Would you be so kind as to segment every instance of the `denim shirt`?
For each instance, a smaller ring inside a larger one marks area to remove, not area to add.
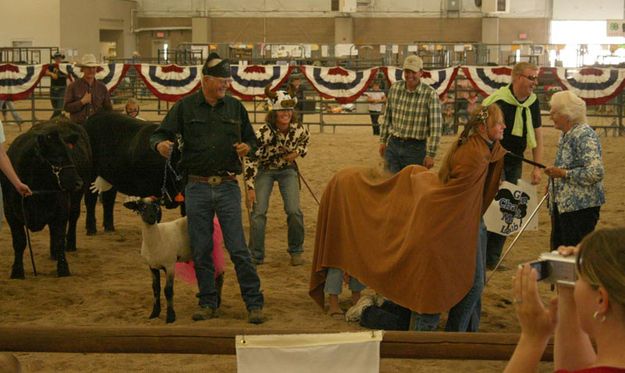
[[[575,211],[587,208],[600,206],[606,201],[602,182],[604,175],[604,169],[602,161],[602,155],[601,144],[595,131],[588,124],[577,124],[561,136],[554,166],[567,170],[567,176],[563,178],[554,178],[550,184],[550,211],[553,212],[553,202],[557,204],[558,212],[563,213]]]

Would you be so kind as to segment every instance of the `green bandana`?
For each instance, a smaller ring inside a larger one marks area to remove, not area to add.
[[[531,150],[537,146],[535,136],[532,120],[531,112],[529,107],[536,101],[537,97],[533,92],[524,103],[519,103],[510,89],[510,85],[506,86],[502,87],[482,101],[482,105],[487,106],[495,102],[500,100],[512,105],[516,106],[515,118],[512,131],[512,135],[519,137],[523,137],[523,127],[522,110],[525,110],[526,118],[527,138],[527,142]]]

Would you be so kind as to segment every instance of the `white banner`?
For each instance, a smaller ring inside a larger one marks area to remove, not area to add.
[[[278,372],[301,373],[379,373],[380,345],[383,335],[383,331],[370,331],[350,333],[277,335],[236,336],[237,362],[237,373],[273,373]]]
[[[527,182],[519,179],[517,185],[504,181],[501,185],[499,190],[495,198],[484,215],[484,220],[487,227],[488,231],[507,236],[516,233],[522,226],[536,208],[538,203],[536,192],[536,187]],[[538,224],[538,217],[535,217],[525,230],[537,230]]]

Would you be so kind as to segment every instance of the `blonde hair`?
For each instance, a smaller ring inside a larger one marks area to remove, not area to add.
[[[512,70],[512,76],[518,76],[523,74],[524,70],[528,69],[535,70],[539,70],[539,69],[535,64],[527,62],[518,62],[520,63],[515,64]]]
[[[589,234],[581,241],[579,251],[576,260],[576,264],[577,270],[581,278],[588,282],[593,288],[603,287],[607,292],[611,301],[625,308],[625,228],[612,228],[608,229],[599,229]]]
[[[477,132],[479,125],[483,124],[490,127],[503,119],[503,113],[497,104],[492,104],[487,106],[478,105],[472,113],[468,122],[464,127],[463,131],[460,135],[457,140],[453,142],[450,148],[447,152],[438,173],[439,179],[442,183],[448,183],[452,169],[451,160],[457,149],[467,141],[469,137]]]

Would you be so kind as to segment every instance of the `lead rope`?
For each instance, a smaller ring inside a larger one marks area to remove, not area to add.
[[[24,228],[26,233],[27,241],[28,246],[30,254],[31,262],[33,268],[33,272],[34,276],[37,276],[37,272],[33,253],[31,241],[29,231],[26,215],[25,204],[25,197],[22,195],[21,201],[22,213],[24,224]]]
[[[167,196],[170,201],[180,202],[184,202],[184,198],[181,192],[178,192],[176,196],[173,199],[168,193],[166,184],[167,182],[167,174],[169,169],[173,173],[175,181],[180,181],[182,178],[181,174],[177,173],[174,168],[171,164],[171,159],[173,151],[173,145],[169,150],[168,156],[165,163],[163,175],[163,181],[161,189],[161,197]]]

